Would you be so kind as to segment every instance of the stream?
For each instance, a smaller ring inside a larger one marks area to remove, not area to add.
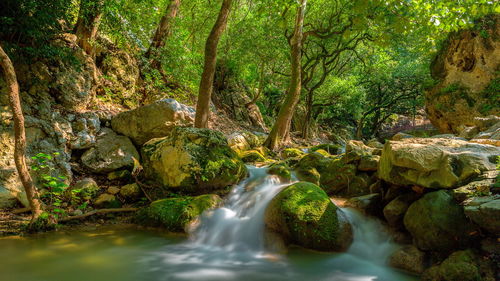
[[[0,281],[145,281],[190,280],[236,280],[240,281],[269,280],[305,281],[311,280],[352,281],[411,281],[419,278],[393,270],[385,264],[386,260],[396,247],[379,222],[347,207],[343,209],[353,227],[354,242],[346,253],[322,253],[291,246],[287,254],[278,254],[267,251],[264,245],[264,214],[266,206],[277,193],[287,185],[274,176],[267,175],[265,168],[249,167],[250,176],[232,190],[223,207],[204,213],[196,227],[187,236],[123,226],[106,226],[98,228],[47,233],[34,236],[0,238]]]

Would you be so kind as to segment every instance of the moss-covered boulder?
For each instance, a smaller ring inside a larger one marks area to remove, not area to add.
[[[474,237],[470,236],[478,230],[474,227],[464,213],[463,207],[458,204],[448,192],[441,190],[434,192],[428,193],[421,198],[410,205],[404,217],[404,225],[413,237],[415,245],[423,250],[447,252],[467,246]]]
[[[276,175],[285,180],[290,180],[292,175],[291,176],[291,171],[290,167],[285,163],[287,162],[276,162],[278,163],[274,163],[269,166],[268,173],[272,175]]]
[[[328,194],[335,194],[351,186],[351,190],[356,190],[363,189],[368,182],[364,178],[356,180],[356,166],[352,164],[347,164],[341,159],[332,159],[326,163],[326,166],[322,167],[321,176],[321,185]],[[358,195],[364,195],[356,191],[356,194],[350,194],[355,196]],[[351,185],[356,182],[352,187]]]
[[[249,151],[244,151],[239,153],[239,157],[246,163],[261,162],[265,162],[266,160],[266,159],[259,151],[255,150],[247,150]]]
[[[154,201],[149,206],[139,210],[136,216],[136,221],[141,224],[149,226],[162,227],[174,232],[181,232],[185,231],[187,226],[206,210],[217,207],[222,203],[222,199],[219,196],[211,194],[207,194],[195,197],[187,197],[171,198]]]
[[[491,281],[495,280],[494,268],[490,262],[480,257],[471,250],[455,251],[439,265],[435,265],[427,270],[422,274],[422,280],[427,281],[453,281],[457,280],[464,281]]]
[[[318,151],[319,150],[323,150],[329,153],[330,154],[335,155],[340,153],[342,149],[342,146],[337,144],[321,144],[309,148],[309,151],[314,152]]]
[[[305,151],[304,153],[302,150],[295,148],[286,148],[282,150],[280,154],[283,159],[293,158],[298,157],[305,155]]]
[[[346,147],[346,151],[343,157],[343,161],[346,163],[352,163],[360,160],[362,156],[367,156],[372,155],[372,154],[375,149],[366,145],[361,141],[353,140],[351,140],[347,142]]]
[[[265,218],[266,226],[272,231],[281,234],[287,242],[299,245],[304,247],[321,251],[342,251],[347,249],[352,241],[352,232],[351,227],[341,210],[335,206],[324,191],[318,186],[311,183],[303,182],[298,182],[282,190],[270,203],[266,211]]]
[[[193,193],[199,193],[222,189],[238,182],[246,176],[247,170],[244,164],[238,156],[227,144],[225,137],[219,132],[207,129],[202,129],[182,127],[176,127],[169,137],[153,139],[145,144],[142,149],[143,163],[145,173],[148,178],[160,184],[167,189],[175,189]]]

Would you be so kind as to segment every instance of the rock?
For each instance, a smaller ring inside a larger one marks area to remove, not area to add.
[[[106,193],[102,193],[104,194],[99,195],[97,199],[95,200],[94,205],[97,207],[112,208],[116,208],[121,206],[121,203],[116,199],[115,195],[110,194]]]
[[[253,150],[247,150],[249,151],[244,151],[239,154],[240,158],[246,163],[257,162],[265,162],[266,160],[266,159],[259,151]]]
[[[369,147],[377,149],[383,149],[384,145],[381,143],[376,139],[372,139],[368,141],[366,145]]]
[[[380,160],[380,156],[376,155],[369,155],[365,156],[362,156],[358,165],[358,170],[363,171],[369,171],[367,172],[373,171],[377,171],[378,167],[378,164]]]
[[[365,173],[360,173],[355,176],[347,181],[347,187],[339,190],[340,191],[334,192],[332,190],[331,194],[346,198],[357,197],[366,195],[370,194],[371,179],[369,175]],[[326,186],[325,189],[326,191]]]
[[[410,205],[404,217],[404,224],[406,228],[414,238],[415,245],[422,250],[448,252],[468,245],[474,237],[469,236],[478,229],[473,226],[464,213],[463,208],[454,201],[453,197],[443,190],[434,192],[428,193],[421,198]]]
[[[463,251],[458,251],[453,253],[438,266],[432,267],[422,275],[422,280],[426,280],[433,281],[437,280],[450,281],[457,281],[455,280],[466,281],[495,280],[493,279],[488,279],[494,277],[492,276],[482,278],[482,273],[486,275],[491,275],[481,271],[479,259],[471,250],[467,250]]]
[[[89,200],[93,198],[97,195],[100,190],[100,189],[97,183],[91,178],[85,178],[75,183],[75,185],[70,189],[73,190],[80,190],[79,195],[82,199],[87,200]]]
[[[111,181],[116,180],[128,180],[132,178],[132,176],[129,170],[120,170],[116,171],[113,171],[109,173],[108,172],[107,179]]]
[[[290,167],[284,162],[276,162],[278,163],[274,163],[269,166],[268,173],[272,175],[276,175],[280,177],[283,180],[290,180],[292,175],[291,174]]]
[[[222,189],[226,187],[237,183],[246,176],[247,170],[244,164],[237,155],[227,144],[226,138],[219,132],[207,129],[176,127],[169,137],[154,139],[146,143],[142,148],[143,164],[146,177],[163,185],[165,192],[169,188],[190,192],[199,193],[207,191]]]
[[[118,135],[111,130],[106,128],[103,128],[98,136],[97,142],[95,146],[84,153],[81,158],[83,164],[87,168],[96,173],[107,173],[119,169],[134,166],[134,157],[138,162],[140,158],[139,154],[134,146],[128,137]]]
[[[370,194],[351,198],[346,202],[346,206],[352,207],[360,210],[367,214],[376,214],[380,207],[381,199],[381,195],[377,193],[373,193],[375,194]]]
[[[398,228],[403,226],[403,222],[404,216],[410,205],[417,199],[416,195],[412,193],[407,193],[409,194],[404,194],[397,197],[391,201],[385,206],[383,210],[383,214],[386,220],[390,225],[394,227],[398,227]]]
[[[341,145],[335,144],[331,144],[325,143],[327,144],[322,144],[311,147],[309,149],[310,152],[315,152],[319,150],[323,150],[327,152],[332,155],[340,154],[343,148]]]
[[[469,202],[467,202],[464,208],[465,214],[468,217],[475,223],[492,234],[496,236],[500,236],[500,195],[493,195],[495,196],[479,197],[474,198]]]
[[[389,259],[389,265],[392,267],[412,273],[417,274],[421,274],[425,269],[425,253],[421,251],[416,247],[412,245],[408,245],[402,247],[394,252]]]
[[[400,132],[396,134],[390,139],[396,141],[400,141],[404,139],[414,138],[414,136],[412,135]]]
[[[228,136],[228,144],[234,151],[239,152],[248,150],[252,148],[246,139],[243,133],[237,132],[234,133]]]
[[[270,203],[266,210],[265,217],[265,223],[267,228],[274,232],[281,234],[287,242],[296,244],[304,247],[321,251],[343,251],[347,249],[352,241],[352,230],[342,211],[335,206],[324,191],[316,185],[304,182],[300,182],[292,185],[281,191]]]
[[[121,187],[120,192],[119,194],[126,199],[131,200],[135,200],[140,198],[142,194],[142,190],[141,189],[137,183],[133,183],[131,184],[125,185]]]
[[[97,50],[96,59],[96,63],[101,72],[103,77],[102,81],[101,90],[105,94],[110,94],[121,103],[130,107],[136,105],[138,102],[136,95],[135,97],[138,82],[140,78],[139,75],[139,68],[137,60],[129,53],[118,48],[108,39],[101,37],[98,45],[102,44],[106,47]]]
[[[460,132],[459,137],[464,138],[469,140],[479,133],[479,128],[476,126],[464,126],[464,128],[460,130]]]
[[[296,157],[300,157],[306,154],[301,150],[296,148],[286,148],[280,152],[282,153],[280,154],[283,159],[294,158]]]
[[[304,167],[300,167],[295,170],[295,173],[297,177],[300,181],[304,181],[312,183],[316,185],[320,185],[320,180],[321,176],[317,170],[315,169],[317,168],[309,167],[310,168]]]
[[[163,227],[171,231],[178,232],[182,232],[202,214],[206,210],[218,207],[222,203],[222,199],[219,196],[211,194],[207,194],[195,197],[184,197],[164,199],[152,202],[149,206],[138,211],[136,218],[137,222],[141,224],[158,227]]]
[[[475,126],[475,117],[484,117],[490,115],[500,115],[500,109],[498,95],[498,84],[500,80],[497,70],[500,63],[499,51],[500,47],[500,41],[495,39],[500,29],[499,14],[492,14],[477,21],[476,26],[469,29],[451,33],[443,46],[436,56],[431,65],[432,77],[440,82],[429,91],[425,91],[425,103],[428,116],[434,126],[444,133],[459,133],[461,126]]]
[[[70,215],[74,216],[78,216],[83,214],[83,211],[80,209],[76,209],[70,213],[72,214]]]
[[[356,176],[356,166],[352,164],[345,164],[345,162],[340,159],[333,159],[326,163],[325,167],[321,167],[321,185],[325,190],[329,194],[335,194],[349,187],[352,190],[356,189],[352,185]],[[361,179],[357,181],[356,187],[361,187],[362,181]]]
[[[378,174],[381,179],[394,184],[403,185],[416,185],[429,188],[444,188],[448,189],[457,187],[466,184],[476,177],[487,171],[495,169],[494,158],[500,154],[500,148],[487,145],[483,145],[459,140],[445,139],[432,139],[414,138],[400,141],[388,141],[385,146],[380,160]]]
[[[113,130],[118,133],[129,137],[136,145],[141,145],[154,138],[158,138],[168,136],[175,126],[190,126],[194,121],[195,112],[193,108],[184,105],[179,103],[173,99],[163,99],[148,105],[143,106],[132,110],[120,113],[112,118],[111,123]]]
[[[456,135],[452,134],[440,134],[432,136],[429,138],[448,139],[459,140],[468,141],[464,138],[458,137]]]
[[[500,121],[498,121],[500,118],[496,116],[491,116],[494,117],[497,122],[490,127],[483,131],[482,131],[473,137],[475,139],[483,139],[496,140],[500,140]],[[474,119],[477,120],[478,118]]]
[[[498,171],[488,171],[481,176],[477,178],[477,180],[471,182],[465,185],[458,188],[452,190],[454,199],[459,202],[465,201],[466,199],[478,196],[482,196],[490,194],[492,190],[495,183],[495,180],[498,174]]]
[[[228,136],[228,144],[231,148],[237,152],[245,151],[251,149],[255,149],[262,145],[265,139],[260,134],[247,131],[241,132],[236,132]]]
[[[352,163],[352,162],[360,160],[362,156],[367,156],[372,155],[373,150],[375,149],[365,145],[363,142],[354,140],[350,140],[346,145],[346,152],[342,160],[346,163]]]
[[[118,194],[120,192],[120,188],[115,186],[112,186],[107,189],[107,193],[114,195]]]

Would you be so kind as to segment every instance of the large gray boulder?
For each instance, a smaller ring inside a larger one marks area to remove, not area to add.
[[[112,118],[111,123],[113,130],[118,133],[129,137],[136,145],[141,145],[154,138],[158,138],[168,136],[172,129],[176,126],[186,126],[194,123],[195,110],[188,106],[181,104],[173,99],[163,99],[148,105],[143,106],[132,110],[121,113]]]
[[[137,161],[140,159],[139,154],[134,146],[128,137],[118,135],[110,129],[103,128],[97,138],[96,145],[88,150],[82,155],[81,159],[84,166],[93,172],[98,173],[107,173],[122,168],[134,166],[134,157]]]
[[[388,182],[399,185],[416,185],[429,188],[443,188],[448,189],[458,187],[466,184],[471,181],[476,177],[489,170],[495,170],[495,160],[497,155],[500,155],[500,147],[493,146],[452,139],[428,138],[412,138],[399,141],[388,141],[385,145],[380,160],[378,174],[380,178]]]

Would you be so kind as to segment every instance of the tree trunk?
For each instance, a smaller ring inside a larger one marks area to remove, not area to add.
[[[357,140],[361,140],[363,136],[362,129],[363,131],[365,116],[363,116],[358,122],[356,132],[356,138]]]
[[[165,13],[162,17],[153,37],[152,42],[150,46],[145,55],[145,58],[152,59],[151,63],[152,67],[156,68],[160,68],[160,63],[158,59],[158,51],[165,46],[166,39],[170,36],[172,32],[173,22],[178,13],[181,2],[181,0],[170,0],[170,1],[166,9]]]
[[[83,48],[86,53],[91,56],[94,56],[95,52],[95,49],[93,45],[97,34],[99,25],[102,17],[104,4],[104,0],[81,0],[79,13],[77,22],[75,28],[75,33],[78,39],[77,41],[79,46]]]
[[[209,110],[210,102],[213,89],[213,85],[217,56],[217,47],[221,36],[226,26],[232,2],[232,0],[223,0],[222,6],[217,19],[206,42],[205,49],[205,56],[204,67],[200,83],[198,99],[196,108],[195,127],[200,128],[208,128]]]
[[[289,136],[290,125],[295,109],[300,97],[301,89],[301,63],[302,51],[303,29],[304,20],[307,0],[301,0],[300,5],[297,10],[294,33],[291,42],[291,79],[289,89],[286,97],[281,107],[274,125],[269,135],[264,144],[266,146],[271,150],[275,150],[279,148],[284,140]]]
[[[310,138],[311,132],[311,128],[313,104],[313,99],[314,91],[310,90],[309,91],[306,100],[306,112],[302,133],[302,137],[306,140]]]
[[[0,64],[3,69],[8,89],[9,102],[12,109],[14,122],[15,144],[14,158],[17,170],[27,195],[28,200],[32,211],[32,221],[36,220],[42,211],[37,190],[29,173],[26,163],[25,153],[26,151],[26,141],[24,121],[19,94],[19,87],[13,64],[0,45]]]

